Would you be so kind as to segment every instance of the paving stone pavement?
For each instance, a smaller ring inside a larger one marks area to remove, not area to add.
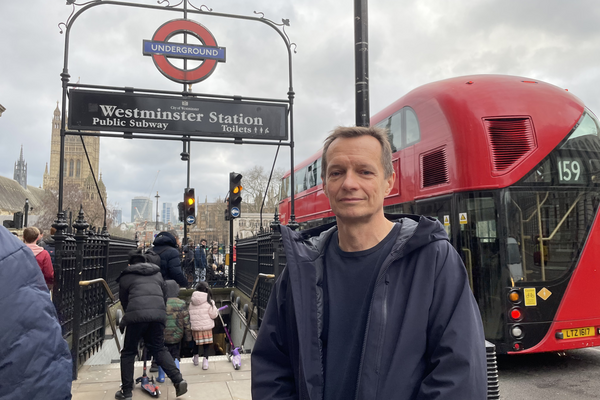
[[[246,354],[242,356],[242,367],[236,371],[228,360],[226,356],[210,356],[209,361],[209,370],[202,370],[201,365],[194,366],[191,358],[185,358],[181,360],[180,366],[183,377],[188,383],[188,392],[177,399],[210,400],[251,400],[250,379],[250,355]],[[114,399],[114,393],[120,389],[120,367],[118,363],[105,365],[85,365],[80,368],[77,381],[73,381],[72,388],[73,400],[107,400]],[[164,383],[159,383],[161,394],[159,399],[171,400],[175,398],[175,389],[167,377]],[[142,391],[138,383],[133,390],[133,400],[151,399],[152,397]],[[142,375],[142,362],[135,362],[135,378]],[[157,373],[148,373],[156,378]],[[148,361],[147,365],[149,370],[150,363]]]

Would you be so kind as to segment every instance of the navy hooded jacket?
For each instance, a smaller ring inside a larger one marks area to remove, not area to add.
[[[382,266],[376,281],[369,312],[362,353],[350,355],[361,358],[355,399],[434,400],[482,400],[486,398],[487,387],[485,341],[479,310],[469,287],[466,271],[461,259],[450,243],[442,225],[432,218],[405,215],[397,222],[402,226],[397,240]],[[252,354],[252,399],[299,399],[322,400],[324,387],[322,344],[324,305],[323,281],[325,249],[336,227],[331,225],[303,232],[296,232],[281,226],[287,265],[273,288]]]
[[[51,399],[62,400],[71,398],[72,362],[67,342],[63,339],[57,315],[41,271],[32,252],[20,241],[4,227],[0,226],[0,319],[1,323],[0,334],[0,399]]]
[[[160,232],[154,240],[152,250],[161,257],[160,269],[164,280],[174,280],[178,283],[180,287],[186,287],[188,283],[186,278],[182,270],[177,242],[174,236],[168,232]]]

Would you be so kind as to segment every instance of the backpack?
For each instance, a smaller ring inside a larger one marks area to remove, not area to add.
[[[147,249],[144,254],[144,258],[146,259],[146,262],[154,264],[160,267],[161,265],[161,259],[160,255],[155,252],[155,251],[151,249]]]

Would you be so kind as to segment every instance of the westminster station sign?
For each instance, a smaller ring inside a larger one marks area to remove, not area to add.
[[[241,138],[273,140],[288,140],[288,135],[286,121],[287,105],[256,102],[245,102],[233,100],[213,100],[188,97],[177,97],[102,91],[71,89],[69,93],[69,110],[68,119],[69,129],[76,130],[108,131],[171,134],[182,134],[191,136]]]

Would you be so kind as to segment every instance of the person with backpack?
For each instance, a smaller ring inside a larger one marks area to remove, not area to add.
[[[182,340],[186,343],[192,341],[192,334],[188,309],[186,302],[178,297],[180,289],[178,285],[175,281],[170,280],[166,281],[167,289],[167,294],[166,315],[167,313],[164,335],[165,346],[175,361],[176,366],[179,368],[180,353]],[[159,366],[157,382],[163,383],[165,374],[163,369]]]
[[[119,297],[125,313],[119,325],[122,332],[126,327],[123,348],[121,352],[121,389],[115,395],[115,399],[131,399],[134,382],[134,365],[140,339],[144,339],[144,344],[150,354],[154,355],[156,361],[173,383],[178,397],[187,392],[187,383],[183,378],[171,355],[165,346],[164,333],[166,318],[167,286],[162,277],[158,266],[159,258],[152,253],[143,254],[140,248],[129,253],[129,264],[121,273],[117,280],[119,284]]]
[[[173,280],[177,282],[180,287],[187,287],[188,282],[182,270],[179,251],[179,239],[177,233],[173,230],[160,232],[156,237],[153,244],[155,246],[150,250],[160,256],[160,268],[162,276],[164,280]]]
[[[199,346],[203,345],[203,360],[202,369],[206,371],[209,367],[208,361],[210,345],[213,343],[213,337],[212,330],[215,325],[214,320],[218,315],[218,310],[212,297],[212,292],[209,286],[206,282],[200,282],[197,286],[191,298],[191,302],[189,306],[189,311],[193,337],[195,344],[193,351],[193,365],[199,366]]]

